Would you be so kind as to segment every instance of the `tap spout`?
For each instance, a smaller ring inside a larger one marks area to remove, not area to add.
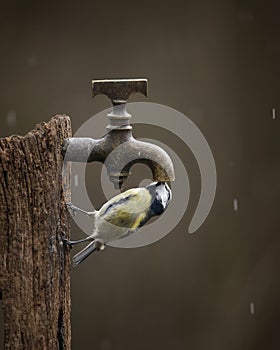
[[[174,169],[172,161],[168,154],[160,147],[156,145],[134,139],[131,130],[111,130],[106,136],[101,139],[83,138],[69,138],[65,140],[64,148],[65,156],[67,161],[82,162],[90,162],[97,161],[101,162],[106,166],[109,177],[115,188],[120,188],[130,173],[130,169],[134,164],[139,163],[147,165],[151,170],[154,181],[167,182],[174,181],[175,177]]]
[[[121,187],[125,179],[129,176],[131,167],[137,163],[141,163],[147,165],[151,170],[154,181],[165,182],[170,182],[175,180],[175,175],[172,161],[168,154],[160,147],[150,143],[137,140],[132,137],[129,140],[115,148],[113,152],[106,158],[105,165],[110,179],[114,184],[115,188]]]

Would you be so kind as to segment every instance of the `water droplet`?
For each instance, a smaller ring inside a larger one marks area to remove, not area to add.
[[[233,200],[233,207],[234,211],[238,211],[238,200],[239,199],[235,198]]]
[[[272,119],[275,120],[276,118],[276,109],[274,108],[272,108]]]
[[[78,187],[78,177],[77,173],[74,177],[74,186],[77,187]]]
[[[6,118],[8,127],[13,127],[16,123],[16,112],[13,110],[9,110],[11,111],[8,111]]]
[[[251,302],[250,305],[250,313],[252,316],[255,312],[255,306],[253,302]]]

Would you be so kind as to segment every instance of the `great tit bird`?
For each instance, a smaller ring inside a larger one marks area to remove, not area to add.
[[[85,213],[94,220],[93,234],[84,239],[76,241],[72,241],[64,240],[66,244],[72,245],[88,241],[92,241],[87,246],[73,257],[73,265],[76,266],[86,259],[89,255],[95,251],[103,250],[108,242],[123,238],[131,234],[146,223],[151,218],[162,214],[166,209],[172,197],[171,188],[164,182],[154,182],[145,187],[130,189],[114,197],[104,204],[100,209],[93,212],[87,212],[75,206],[71,203],[66,204],[74,216],[77,211]]]

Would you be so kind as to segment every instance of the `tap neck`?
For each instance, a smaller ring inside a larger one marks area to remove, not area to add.
[[[105,137],[106,141],[110,143],[110,145],[118,145],[131,140],[133,138],[132,133],[132,128],[130,125],[130,129],[123,128],[119,128],[111,129]]]
[[[122,100],[116,100],[114,101],[113,102],[113,108],[111,112],[107,115],[109,119],[109,124],[106,128],[109,130],[128,130],[132,129],[132,128],[130,124],[131,115],[126,111],[126,101]]]

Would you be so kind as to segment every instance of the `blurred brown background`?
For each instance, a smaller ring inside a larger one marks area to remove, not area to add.
[[[280,171],[279,158],[280,94],[279,83],[280,41],[279,6],[277,1],[175,0],[171,2],[130,1],[95,1],[57,2],[19,1],[1,2],[0,21],[0,118],[1,122],[0,137],[16,133],[23,134],[32,129],[36,123],[49,120],[54,114],[63,113],[70,115],[74,131],[93,114],[109,106],[109,102],[104,95],[91,100],[90,81],[95,78],[147,77],[149,81],[149,101],[168,105],[189,116],[201,130],[209,143],[215,158],[218,176],[217,195],[210,215],[195,235],[188,235],[186,231],[198,199],[200,187],[197,165],[190,152],[168,134],[157,130],[136,128],[136,136],[160,138],[176,151],[186,165],[190,176],[191,190],[190,205],[185,216],[172,233],[155,244],[137,249],[108,249],[92,257],[72,273],[72,317],[73,349],[127,350],[184,349],[200,350],[209,349],[275,349],[280,347],[278,328],[280,319],[279,244],[279,219]],[[102,202],[102,194],[95,192],[99,181],[91,178],[89,193],[99,206]],[[72,237],[83,236],[73,223]],[[97,172],[101,166],[91,164],[88,171]],[[233,210],[233,198],[238,198],[238,211]],[[129,101],[144,101],[143,97],[135,95]],[[271,117],[275,107],[276,119]]]

